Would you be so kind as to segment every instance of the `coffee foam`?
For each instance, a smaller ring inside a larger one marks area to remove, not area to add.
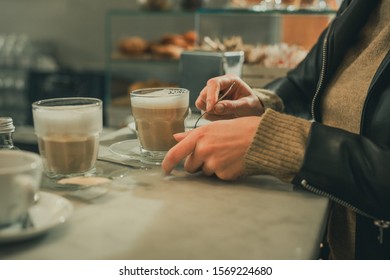
[[[97,107],[80,109],[78,106],[59,106],[57,107],[53,107],[49,109],[40,109],[40,108],[33,110],[34,127],[37,134],[56,133],[65,133],[88,134],[92,134],[100,132],[102,129],[102,113],[101,109]]]
[[[141,108],[156,109],[165,109],[180,108],[187,107],[189,103],[189,98],[187,93],[180,95],[171,94],[171,91],[167,89],[157,90],[146,95],[132,96],[131,101],[132,106]]]

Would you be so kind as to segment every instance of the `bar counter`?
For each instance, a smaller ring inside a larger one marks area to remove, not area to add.
[[[73,213],[67,221],[34,238],[17,242],[0,244],[0,259],[72,259],[76,260],[87,259],[152,259],[205,260],[218,259],[222,260],[237,259],[317,259],[319,254],[319,246],[324,232],[329,203],[327,199],[284,183],[270,176],[258,176],[250,177],[233,182],[224,182],[215,177],[206,177],[200,173],[188,174],[180,166],[169,176],[165,176],[158,165],[147,170],[139,170],[98,160],[97,169],[100,175],[112,178],[112,182],[81,191],[64,191],[51,188],[49,180],[44,180],[41,191],[58,195],[66,198],[73,204]],[[108,147],[115,142],[136,138],[134,133],[127,127],[104,136],[101,141],[100,156],[123,160],[109,151]]]

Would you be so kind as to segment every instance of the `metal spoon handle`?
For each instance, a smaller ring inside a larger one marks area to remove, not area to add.
[[[226,97],[234,86],[236,82],[233,82],[224,94],[220,97],[219,98],[215,104],[214,106]],[[196,121],[194,125],[194,128],[196,128],[198,123],[203,116],[207,113],[208,113],[206,110],[205,113],[204,111]]]
[[[132,168],[133,169],[138,169],[145,170],[149,169],[148,167],[143,165],[139,165],[123,161],[121,161],[109,158],[103,157],[98,157],[97,160],[107,162],[114,164],[120,165]]]

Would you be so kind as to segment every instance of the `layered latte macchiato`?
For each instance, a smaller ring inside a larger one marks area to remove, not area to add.
[[[46,166],[49,173],[64,174],[82,173],[91,170],[94,166],[96,161],[98,150],[99,140],[97,136],[63,134],[49,134],[42,137],[38,137],[38,142],[41,155],[45,166]]]
[[[141,147],[141,152],[146,162],[159,164],[162,160],[168,150],[176,144],[173,134],[185,131],[184,123],[189,111],[189,91],[185,89],[175,88],[159,88],[157,89],[148,89],[138,90],[131,93],[131,106],[132,114],[135,120],[137,132]]]
[[[39,150],[42,158],[46,173],[50,177],[57,178],[81,175],[90,172],[94,169],[98,153],[99,139],[99,135],[102,129],[102,103],[99,99],[89,98],[60,98],[54,99],[43,100],[33,104],[33,115],[35,132],[38,138]]]

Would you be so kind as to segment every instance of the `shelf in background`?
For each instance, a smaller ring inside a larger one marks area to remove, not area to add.
[[[141,56],[136,56],[126,55],[119,53],[116,52],[111,54],[111,62],[122,63],[120,62],[127,63],[131,62],[136,63],[177,63],[180,61],[177,59],[158,57],[150,54],[146,54]]]

